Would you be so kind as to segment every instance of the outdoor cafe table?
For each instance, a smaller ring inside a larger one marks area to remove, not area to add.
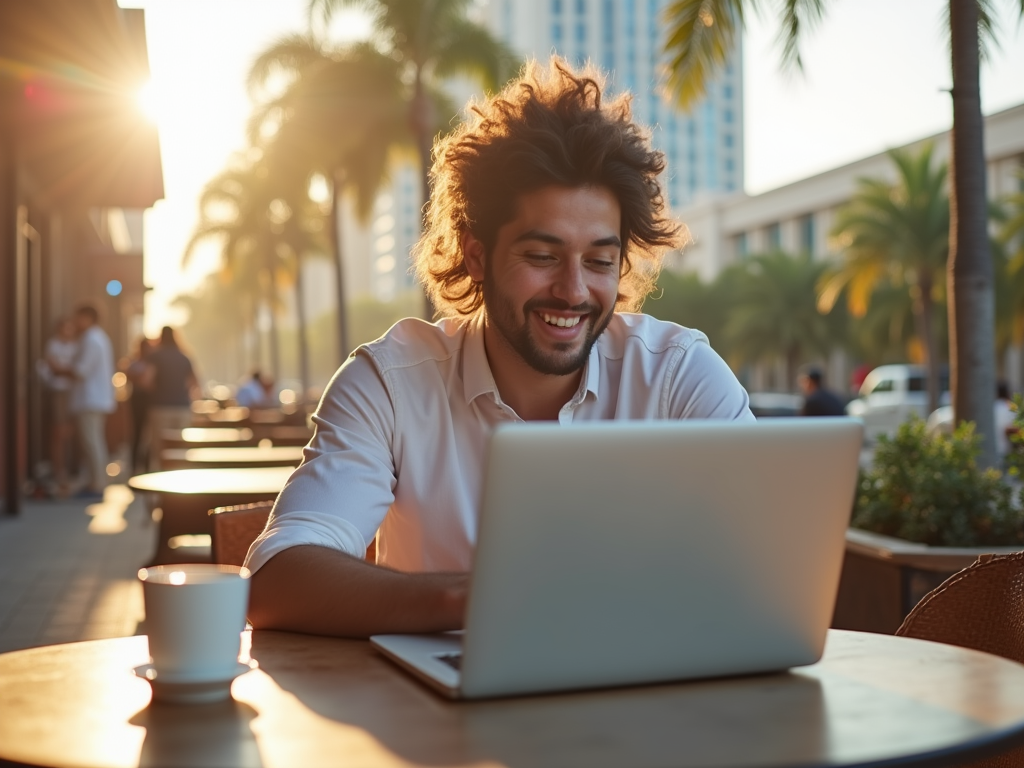
[[[946,645],[883,635],[831,630],[822,662],[780,674],[466,703],[443,700],[376,653],[368,643],[262,630],[251,633],[251,654],[260,666],[232,683],[233,701],[203,705],[152,704],[149,684],[133,675],[132,668],[149,661],[145,636],[49,646],[0,654],[0,759],[42,766],[132,768],[136,766],[414,766],[632,766],[763,768],[787,766],[949,766],[1024,742],[1024,666],[990,655]]]
[[[161,454],[161,466],[166,469],[204,468],[259,467],[297,467],[302,458],[302,448],[295,446],[250,446],[245,447],[206,447],[164,450]]]
[[[210,534],[212,528],[208,513],[211,508],[275,499],[292,472],[293,467],[235,468],[180,469],[138,475],[129,479],[128,484],[133,490],[159,494],[158,505],[162,511],[157,552],[150,564],[175,562],[181,559],[170,547],[170,539],[176,536],[195,534]]]
[[[188,427],[182,429],[164,430],[161,435],[161,445],[165,448],[217,447],[238,447],[257,444],[251,429],[247,428],[217,427]]]

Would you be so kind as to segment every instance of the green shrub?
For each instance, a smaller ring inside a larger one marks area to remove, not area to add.
[[[978,467],[979,439],[974,433],[974,423],[964,423],[951,435],[927,435],[924,420],[916,418],[901,425],[893,438],[879,437],[872,469],[861,473],[852,522],[854,527],[929,545],[942,546],[1011,546],[1024,544],[1024,513],[1017,493],[996,469],[983,470]]]

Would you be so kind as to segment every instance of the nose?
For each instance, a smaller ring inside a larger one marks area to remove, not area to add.
[[[570,307],[576,306],[585,303],[589,297],[589,289],[586,282],[583,266],[579,259],[565,259],[560,267],[557,278],[552,288],[553,295],[567,302]]]

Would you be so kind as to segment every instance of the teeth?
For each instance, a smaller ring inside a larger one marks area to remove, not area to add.
[[[580,317],[578,316],[570,318],[552,316],[544,313],[543,318],[546,323],[560,327],[565,327],[569,328],[574,327],[579,323]]]

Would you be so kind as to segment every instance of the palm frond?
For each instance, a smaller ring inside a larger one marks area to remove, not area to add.
[[[497,91],[514,75],[522,64],[512,49],[493,36],[489,30],[465,18],[456,18],[449,23],[447,31],[434,48],[434,75],[442,79],[457,75],[466,76],[480,83],[488,91]]]
[[[781,12],[781,28],[778,41],[782,44],[782,60],[784,66],[795,65],[800,70],[803,66],[799,50],[799,40],[805,29],[811,29],[820,21],[824,10],[824,0],[783,0]]]
[[[254,60],[247,75],[247,88],[251,96],[258,96],[274,74],[283,73],[294,75],[309,66],[322,60],[325,54],[321,42],[310,34],[289,34],[280,38]]]
[[[745,3],[741,0],[675,0],[665,7],[663,18],[668,31],[663,49],[668,58],[668,71],[667,88],[683,108],[690,106],[702,97],[718,69],[723,66],[735,46],[738,26],[742,26]]]

